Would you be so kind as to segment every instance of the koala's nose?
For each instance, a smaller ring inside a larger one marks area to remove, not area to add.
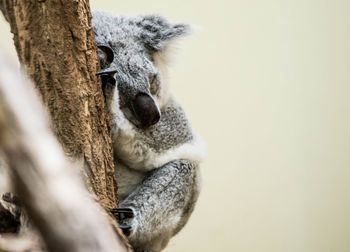
[[[132,103],[132,107],[135,114],[137,118],[140,122],[142,127],[148,127],[157,123],[160,119],[160,112],[155,102],[151,96],[145,93],[139,93],[135,98],[133,102]]]

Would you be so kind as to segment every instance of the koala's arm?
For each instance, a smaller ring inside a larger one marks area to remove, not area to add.
[[[171,237],[177,233],[184,226],[193,210],[199,191],[199,177],[197,165],[187,160],[176,160],[150,172],[141,185],[136,188],[120,205],[121,208],[131,208],[134,212],[134,217],[131,222],[131,231],[129,239],[136,251],[143,249],[150,249],[154,251],[159,251],[165,247]]]

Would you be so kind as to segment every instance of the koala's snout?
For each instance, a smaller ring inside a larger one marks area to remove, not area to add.
[[[145,128],[155,124],[160,120],[160,112],[158,107],[155,102],[151,96],[145,93],[139,93],[132,102],[132,108],[138,120],[141,124],[141,126]]]

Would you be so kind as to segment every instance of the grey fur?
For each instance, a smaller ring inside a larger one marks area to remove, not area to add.
[[[121,201],[120,207],[133,209],[135,216],[132,220],[127,221],[132,227],[129,239],[136,251],[148,250],[161,251],[167,244],[170,238],[178,232],[184,226],[192,212],[199,193],[199,172],[198,168],[203,152],[203,146],[199,137],[193,130],[183,110],[170,93],[166,83],[164,63],[160,58],[166,54],[168,45],[175,38],[188,33],[188,25],[172,25],[162,17],[156,16],[119,17],[104,12],[94,12],[92,21],[97,43],[101,45],[109,45],[114,53],[114,61],[109,64],[103,61],[102,51],[100,54],[104,70],[115,70],[116,88],[108,84],[105,91],[106,99],[111,115],[111,124],[116,162],[116,174],[119,183],[118,196]],[[143,93],[150,97],[161,114],[160,120],[154,125],[147,127],[140,127],[140,121],[131,105],[139,93]]]

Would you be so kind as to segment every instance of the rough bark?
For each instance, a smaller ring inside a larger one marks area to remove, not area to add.
[[[113,177],[114,167],[111,139],[109,133],[107,113],[102,92],[100,80],[94,75],[99,69],[96,45],[93,30],[91,26],[91,14],[88,0],[32,0],[24,1],[0,0],[0,8],[10,25],[15,47],[22,67],[35,85],[50,116],[52,128],[65,153],[73,160],[84,164],[89,191],[96,195],[100,203],[107,212],[117,206],[116,184]],[[50,202],[49,198],[39,197],[38,200]],[[37,185],[36,189],[45,190],[43,185]],[[125,237],[121,235],[121,231],[117,228],[118,232],[126,242]],[[116,228],[116,221],[110,221]],[[58,202],[52,201],[53,207]],[[29,162],[28,166],[35,166]],[[73,167],[77,170],[82,167]]]
[[[66,157],[56,139],[49,128],[43,108],[33,90],[8,63],[0,55],[0,150],[5,155],[14,188],[32,221],[38,229],[48,250],[53,252],[120,251],[127,251],[126,246],[118,238],[108,220],[107,216],[98,204],[94,202],[84,187],[74,166]]]
[[[102,206],[108,210],[117,206],[116,187],[113,177],[114,168],[111,141],[107,124],[107,116],[100,81],[95,75],[98,69],[97,50],[93,30],[91,26],[91,14],[88,0],[33,0],[23,1],[3,0],[3,7],[7,19],[9,23],[20,62],[32,80],[39,91],[42,99],[50,114],[52,121],[52,126],[55,133],[67,154],[75,159],[84,161],[90,184],[89,189],[96,194]]]

